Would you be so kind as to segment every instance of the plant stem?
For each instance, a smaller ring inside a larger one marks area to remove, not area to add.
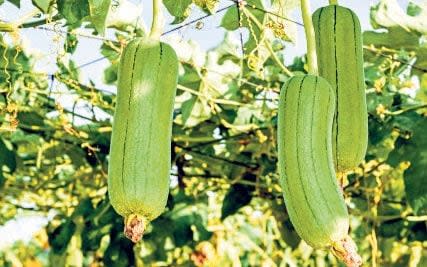
[[[162,0],[153,0],[153,15],[151,29],[150,33],[150,37],[154,39],[159,40],[162,33],[164,24],[163,15],[161,8],[162,4]]]
[[[23,23],[20,25],[18,26],[21,28],[31,28],[36,27],[38,26],[47,24],[48,22],[47,18],[43,18],[45,19],[42,19],[34,21]],[[50,22],[53,22],[57,20],[61,19],[61,16],[58,14],[51,17]]]
[[[396,116],[397,115],[411,111],[417,110],[420,109],[427,108],[427,104],[423,104],[423,105],[414,106],[406,108],[407,109],[403,109],[396,111],[392,112],[388,112],[388,114]]]
[[[317,59],[315,43],[315,36],[312,22],[310,12],[310,4],[309,0],[301,0],[301,8],[304,26],[306,36],[307,44],[307,53],[308,73],[310,74],[317,75],[318,73],[317,63]]]
[[[266,40],[264,40],[265,44],[271,55],[273,59],[287,76],[292,77],[294,75],[281,61],[277,56],[274,51],[270,43]]]
[[[332,5],[338,5],[338,0],[329,0],[329,4]]]

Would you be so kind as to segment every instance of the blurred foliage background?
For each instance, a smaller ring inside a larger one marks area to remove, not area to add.
[[[48,224],[36,233],[29,242],[19,241],[0,249],[0,266],[327,266],[342,266],[328,251],[314,250],[299,239],[288,218],[278,183],[276,142],[277,103],[281,86],[288,78],[287,72],[306,72],[305,57],[295,57],[292,64],[285,65],[289,43],[295,42],[295,27],[302,27],[289,19],[293,10],[298,7],[297,0],[250,0],[239,10],[231,0],[227,8],[218,9],[219,0],[163,0],[177,27],[193,20],[192,10],[201,10],[208,16],[223,12],[220,26],[228,31],[220,45],[205,52],[193,41],[166,39],[176,50],[181,62],[179,82],[175,108],[172,146],[171,191],[165,213],[152,223],[140,244],[134,245],[123,236],[123,220],[110,206],[107,196],[106,182],[111,123],[115,102],[115,93],[95,87],[93,82],[85,83],[80,78],[81,70],[71,58],[83,34],[100,38],[106,27],[112,38],[104,38],[100,51],[110,62],[103,79],[106,85],[115,85],[117,78],[117,66],[123,46],[133,37],[146,34],[142,22],[132,20],[128,2],[79,0],[64,1],[32,0],[37,12],[28,18],[19,18],[14,22],[0,22],[0,225],[15,219],[36,214],[48,217]],[[371,7],[371,23],[374,30],[364,32],[364,56],[369,119],[369,146],[365,162],[345,177],[343,186],[345,196],[351,215],[351,233],[367,266],[427,266],[427,24],[427,3],[411,1],[402,9],[395,0],[382,0]],[[56,56],[57,72],[49,74],[34,71],[37,57],[27,51],[21,41],[20,29],[43,26],[56,32],[62,44]],[[66,97],[73,104],[71,109],[61,105],[57,99]],[[19,7],[21,1],[1,0],[0,5],[9,2]],[[194,22],[195,28],[204,26],[202,19]],[[239,38],[242,30],[246,38]]]

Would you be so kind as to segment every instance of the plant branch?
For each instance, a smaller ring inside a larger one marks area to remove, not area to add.
[[[268,129],[268,127],[262,127],[260,128],[251,130],[247,132],[233,135],[224,137],[206,142],[201,143],[194,145],[190,147],[191,149],[205,146],[217,143],[219,143],[222,141],[224,141],[237,138],[249,136],[253,134],[258,130],[260,130],[260,131]]]
[[[229,163],[234,165],[248,168],[252,168],[256,167],[255,164],[249,164],[242,162],[225,158],[220,157],[215,155],[208,155],[202,152],[197,150],[193,150],[191,147],[187,147],[180,145],[176,144],[176,146],[190,153],[196,154],[210,158],[217,160],[218,160]]]
[[[310,74],[317,75],[318,73],[317,59],[315,43],[315,35],[310,13],[310,4],[309,0],[301,0],[301,8],[304,26],[306,36],[307,44],[307,55],[308,71]]]
[[[332,5],[338,5],[338,0],[329,0],[329,4]]]
[[[47,24],[49,22],[57,21],[57,20],[61,19],[61,17],[58,13],[57,15],[54,15],[48,22],[47,18],[42,19],[25,23],[23,23],[18,27],[21,28],[31,28]]]
[[[284,73],[290,77],[292,77],[294,75],[280,60],[275,53],[270,43],[266,40],[264,40],[264,42],[271,55],[273,59],[278,65],[282,70]]]
[[[419,105],[406,108],[407,109],[403,109],[396,111],[392,112],[388,112],[389,115],[399,115],[407,112],[416,110],[420,109],[427,108],[427,104],[422,104],[424,105]]]
[[[177,85],[177,89],[187,92],[193,95],[196,95],[200,97],[204,98],[209,101],[220,104],[229,105],[242,106],[246,104],[244,103],[243,103],[231,100],[218,98],[214,98],[187,87],[179,84]]]

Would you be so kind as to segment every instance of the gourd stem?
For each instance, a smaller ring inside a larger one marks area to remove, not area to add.
[[[343,239],[336,242],[332,245],[332,253],[338,258],[342,261],[344,262],[347,267],[358,267],[362,265],[362,260],[361,256],[357,253],[357,247],[356,245],[350,236],[347,236],[343,238]]]
[[[133,242],[136,243],[140,241],[144,233],[146,227],[148,223],[148,221],[145,216],[144,216],[137,214],[133,214],[126,216],[124,222],[125,227],[124,228],[124,235]]]
[[[151,28],[150,35],[151,38],[159,40],[163,30],[164,22],[163,14],[161,9],[162,7],[162,0],[153,0],[153,15]]]
[[[332,5],[338,5],[338,0],[329,0],[329,4]]]
[[[306,36],[307,46],[307,55],[308,73],[311,74],[316,75],[318,74],[317,59],[315,43],[315,35],[313,26],[310,13],[310,4],[309,0],[301,0],[301,8],[304,26]]]

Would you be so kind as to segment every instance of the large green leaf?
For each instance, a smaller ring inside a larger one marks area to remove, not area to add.
[[[424,133],[427,128],[427,118],[418,115],[418,118],[411,128],[411,135],[409,139],[402,138],[398,138],[395,145],[395,149],[389,154],[388,162],[394,166],[395,166],[402,161],[409,161],[410,165],[408,169],[406,170],[404,175],[405,179],[405,184],[406,196],[416,215],[426,215],[427,213],[427,140]]]
[[[240,208],[245,206],[249,204],[252,199],[252,193],[255,189],[254,186],[242,184],[233,184],[230,188],[224,198],[221,211],[221,219],[223,220],[229,216],[235,214]],[[254,182],[256,178],[253,174],[249,173],[243,174],[242,180],[245,181]]]
[[[409,50],[413,50],[418,49],[419,45],[419,40],[421,35],[413,32],[409,32],[403,28],[399,27],[389,27],[386,32],[367,31],[363,33],[363,41],[365,45],[384,46],[397,49],[405,48]]]
[[[48,235],[49,239],[49,243],[54,253],[59,254],[61,254],[65,252],[72,237],[75,232],[76,228],[76,227],[75,223],[71,220],[69,219],[57,227]]]

